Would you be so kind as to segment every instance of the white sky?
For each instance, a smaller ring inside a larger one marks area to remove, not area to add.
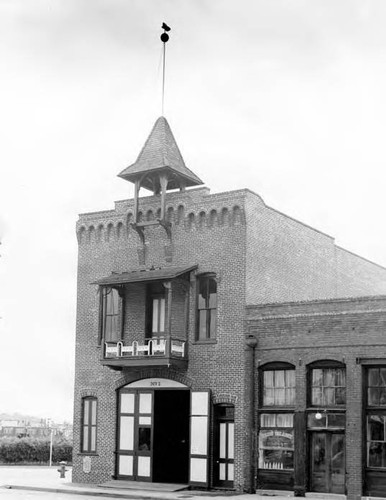
[[[75,228],[78,213],[113,208],[113,201],[133,196],[131,185],[115,176],[135,160],[157,117],[161,114],[161,24],[165,20],[172,28],[168,45],[165,113],[187,164],[215,192],[248,187],[261,195],[267,204],[336,237],[337,244],[386,266],[386,248],[384,207],[386,148],[386,1],[375,0],[0,0],[0,235],[3,243],[0,249],[0,328],[1,334],[0,393],[1,411],[19,411],[60,420],[72,418],[72,407],[77,248]]]

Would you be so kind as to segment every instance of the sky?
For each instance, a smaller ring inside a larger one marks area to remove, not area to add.
[[[268,205],[335,237],[337,244],[386,267],[385,209],[386,65],[386,1],[377,0],[0,0],[0,335],[2,358],[0,365],[0,398],[2,411],[27,413],[60,421],[72,419],[73,372],[75,335],[77,246],[75,224],[79,213],[114,208],[114,201],[133,197],[132,185],[116,175],[135,160],[156,119],[161,115],[162,44],[159,38],[163,21],[172,28],[166,50],[165,113],[186,163],[214,193],[247,187],[259,194]]]

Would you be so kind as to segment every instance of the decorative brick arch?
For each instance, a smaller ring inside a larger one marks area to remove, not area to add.
[[[343,353],[340,357],[335,354],[333,355],[329,355],[321,356],[320,353],[318,357],[318,355],[314,355],[307,358],[307,360],[304,360],[305,364],[307,368],[312,368],[314,364],[315,365],[320,364],[320,365],[325,364],[326,366],[331,363],[332,365],[335,364],[340,365],[342,366],[346,364],[345,361],[345,356]]]
[[[98,397],[97,392],[93,389],[87,388],[80,391],[80,398],[93,397],[97,398]]]
[[[138,380],[150,378],[162,378],[176,381],[187,386],[192,389],[194,384],[192,379],[181,373],[173,369],[165,367],[161,367],[159,368],[144,368],[138,372],[126,374],[115,382],[115,388],[119,389],[124,386]]]
[[[237,402],[237,396],[231,394],[223,393],[218,393],[220,394],[213,395],[212,401],[214,405],[219,404],[231,404],[235,406]]]

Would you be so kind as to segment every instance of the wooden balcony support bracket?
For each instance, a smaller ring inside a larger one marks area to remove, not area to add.
[[[170,245],[171,243],[172,238],[172,234],[171,230],[172,224],[164,219],[158,219],[158,223],[163,227],[167,235],[169,242]]]
[[[131,223],[131,225],[133,228],[137,233],[140,239],[142,246],[145,247],[145,239],[144,226],[140,224],[135,223]]]

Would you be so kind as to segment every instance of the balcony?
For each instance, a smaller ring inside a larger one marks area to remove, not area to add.
[[[171,267],[128,272],[120,274],[115,273],[96,282],[100,288],[100,318],[99,341],[102,348],[101,364],[117,370],[130,367],[172,366],[176,368],[186,368],[188,362],[187,345],[190,303],[190,287],[191,274],[197,269],[197,265],[186,267]]]
[[[188,360],[186,346],[186,342],[180,339],[159,337],[157,338],[148,339],[143,343],[134,340],[131,344],[126,344],[122,341],[114,342],[105,342],[103,359],[101,360],[101,364],[114,368],[119,369],[126,367],[157,366],[171,366],[181,368],[186,367]]]

